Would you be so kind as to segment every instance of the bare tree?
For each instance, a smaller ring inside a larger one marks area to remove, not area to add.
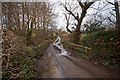
[[[74,33],[75,37],[74,36],[75,40],[74,42],[78,43],[79,39],[79,35],[81,34],[80,30],[82,22],[87,13],[88,8],[90,8],[90,6],[95,2],[93,0],[90,2],[86,1],[82,1],[84,2],[78,0],[79,6],[81,7],[82,11],[81,15],[79,17],[79,11],[76,16],[72,11],[68,9],[66,5],[64,5],[65,10],[74,17],[75,20],[77,20],[77,24],[75,24],[76,26],[75,31],[75,35]]]
[[[31,39],[32,31],[35,30],[40,29],[40,31],[43,31],[46,35],[46,31],[47,33],[49,28],[48,27],[53,24],[55,17],[55,15],[52,10],[53,8],[52,4],[45,2],[4,2],[2,5],[3,12],[2,13],[2,26],[7,28],[8,29],[13,31],[17,33],[17,34],[26,35],[26,34],[30,36],[26,37],[26,40],[29,42],[31,42],[27,40],[31,40],[30,37]]]
[[[119,8],[119,4],[118,0],[114,0],[114,3],[113,3],[109,1],[107,1],[107,2],[115,7],[113,10],[115,11],[116,15],[112,14],[113,15],[116,17],[116,28],[120,29],[120,15]],[[113,22],[110,18],[108,19],[112,22]]]

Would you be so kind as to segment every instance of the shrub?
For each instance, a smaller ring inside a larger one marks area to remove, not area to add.
[[[43,56],[50,43],[53,41],[51,40],[47,40],[45,41],[40,44],[35,46],[34,49],[36,53],[35,54],[35,58],[39,59],[42,55]]]
[[[101,58],[106,60],[110,60],[109,63],[120,65],[119,63],[120,61],[120,34],[119,36],[120,30],[116,30],[116,29],[114,30],[102,30],[95,32],[94,32],[90,34],[89,34],[82,39],[82,43],[83,45],[91,47],[92,49],[90,53],[91,53],[92,57]]]
[[[35,57],[38,59],[42,56],[43,56],[46,50],[50,44],[51,43],[56,39],[56,36],[48,35],[48,37],[47,37],[42,40],[41,41],[40,43],[35,45],[33,49],[34,49],[35,53]]]

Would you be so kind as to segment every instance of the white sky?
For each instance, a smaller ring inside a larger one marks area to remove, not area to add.
[[[59,2],[63,2],[66,0],[52,0],[50,1],[57,3],[55,5],[55,9],[54,9],[56,13],[58,13],[59,16],[58,16],[56,20],[58,24],[57,23],[57,27],[60,29],[61,27],[62,30],[66,30],[65,26],[66,28],[66,22],[65,18],[63,14],[65,10],[61,5],[60,6],[58,2],[61,1]],[[108,15],[109,12],[113,10],[110,9],[108,10],[102,11],[101,14],[104,15]],[[89,9],[87,12],[87,14],[90,14],[95,13],[96,10],[92,9]],[[97,8],[98,7],[98,3],[97,1],[95,5],[94,3],[94,7]],[[104,6],[102,2],[102,1],[106,1],[105,0],[101,0],[101,4],[100,4],[102,8]],[[83,23],[84,23],[87,18],[88,18],[90,17],[85,17]],[[113,7],[110,5],[108,6],[105,7],[108,8]],[[115,0],[110,0],[111,2]],[[75,2],[76,1],[72,2],[75,3]],[[76,20],[71,20],[74,21]],[[71,0],[69,0],[69,1],[70,1]]]

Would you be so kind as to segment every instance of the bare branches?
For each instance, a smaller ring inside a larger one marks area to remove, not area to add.
[[[88,9],[94,2],[90,2],[85,5],[85,7],[86,5]]]
[[[80,1],[79,4],[81,7],[82,8],[84,8],[84,6]]]
[[[65,10],[69,12],[69,14],[71,14],[76,20],[77,18],[73,12],[69,10],[68,9],[66,6],[64,6]]]
[[[89,2],[85,1],[83,4],[82,2],[77,0],[79,4],[79,5],[82,9],[81,17],[79,19],[79,14],[77,12],[77,16],[72,12],[74,11],[68,10],[68,8],[64,5],[65,10],[75,18],[78,22],[77,29],[80,30],[80,28],[82,21],[85,16],[87,12],[87,10],[94,2],[95,1]]]
[[[115,14],[114,15],[111,11],[110,14],[114,16],[115,17],[116,17]]]
[[[67,14],[64,13],[67,23],[67,24],[66,28],[69,33],[72,33],[72,31],[68,28],[70,23],[69,24],[70,17],[70,13],[67,17]]]
[[[110,2],[107,0],[106,0],[109,4],[114,5],[116,5],[114,3]]]
[[[35,21],[33,25],[34,25],[33,27],[34,29],[38,29],[39,26],[39,29],[43,27],[42,26],[45,26],[46,28],[54,22],[55,23],[53,20],[56,18],[54,17],[55,15],[52,10],[53,6],[53,4],[46,3],[44,2],[45,3],[40,2],[42,3],[37,2],[31,3],[26,2],[14,3],[10,2],[12,3],[3,3],[3,16],[5,16],[1,18],[4,18],[2,22],[4,22],[4,26],[7,28],[9,27],[14,30],[18,29],[22,30],[21,29],[23,30],[24,28],[24,32],[26,32],[25,30],[29,29],[30,27],[31,22],[32,18],[30,17],[34,17],[35,19]],[[44,22],[44,25],[43,24]]]
[[[108,1],[107,1],[109,4],[114,5],[115,9],[114,7],[114,10],[116,14],[116,28],[119,28],[120,30],[120,15],[119,8],[119,4],[118,0],[114,0],[114,4]],[[111,21],[110,17],[109,20]],[[112,15],[114,16],[113,13]]]
[[[79,35],[81,34],[80,30],[82,22],[83,22],[83,20],[87,13],[87,9],[91,7],[90,6],[94,3],[94,1],[90,2],[84,1],[85,2],[80,1],[80,2],[77,0],[79,4],[79,5],[82,9],[82,12],[80,18],[79,16],[79,12],[77,12],[77,16],[74,12],[73,14],[73,11],[69,10],[66,6],[64,6],[65,10],[75,18],[75,20],[77,20],[76,28],[75,29],[75,33],[77,33],[73,36],[76,36],[76,41],[74,42],[78,43],[79,39]],[[66,27],[67,29],[69,28],[67,27]]]
[[[90,2],[86,3],[88,2],[86,0],[85,3],[81,3],[83,2],[77,0],[82,9],[84,9],[86,7],[87,8],[91,6],[94,2],[94,0]]]
[[[108,17],[108,20],[114,24],[116,23],[109,18],[111,17]]]

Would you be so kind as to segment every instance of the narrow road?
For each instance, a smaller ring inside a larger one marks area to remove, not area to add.
[[[49,77],[56,78],[113,78],[118,77],[118,75],[113,73],[114,72],[109,72],[109,71],[102,67],[102,68],[98,66],[97,66],[94,64],[87,62],[87,61],[80,58],[81,59],[77,59],[71,56],[68,55],[70,55],[69,52],[66,51],[61,43],[61,40],[59,36],[58,37],[52,44],[51,44],[47,50],[47,54],[48,52],[49,56],[52,56],[52,61],[54,65],[54,68],[49,69],[53,72]]]

